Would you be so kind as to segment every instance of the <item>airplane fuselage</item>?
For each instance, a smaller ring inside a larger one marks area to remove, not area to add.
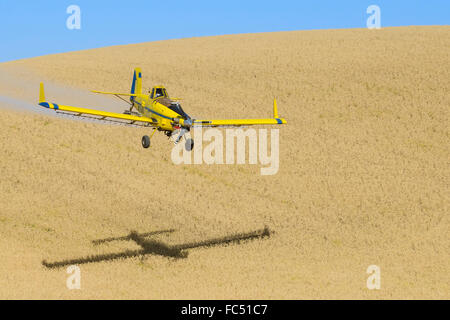
[[[178,119],[182,122],[184,120],[182,116],[168,107],[159,102],[158,103],[158,98],[152,99],[147,95],[140,95],[133,98],[133,107],[135,107],[137,111],[146,117],[151,118],[158,121],[158,127],[163,131],[173,131],[177,129],[177,123],[174,122],[174,119]]]

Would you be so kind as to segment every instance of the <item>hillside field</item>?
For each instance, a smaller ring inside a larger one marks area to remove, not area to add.
[[[32,58],[0,64],[0,299],[363,299],[448,299],[450,295],[449,182],[450,26],[280,32],[183,39],[111,47]],[[272,116],[272,98],[277,97],[279,113],[289,124],[280,127],[280,168],[276,175],[261,176],[260,165],[174,165],[171,159],[172,144],[163,133],[154,134],[151,149],[143,150],[140,137],[151,132],[147,129],[102,124],[56,116],[37,107],[39,81],[45,81],[48,101],[121,112],[127,106],[116,99],[93,95],[89,90],[129,92],[133,68],[142,67],[144,88],[163,83],[171,96],[181,97],[183,109],[194,118],[251,118]],[[95,245],[92,240],[125,236],[133,230],[142,233],[173,230],[150,237],[169,245],[191,243],[259,230],[267,226],[272,232],[269,237],[188,250],[188,258],[178,259],[155,255],[81,265],[81,290],[66,289],[67,268],[45,268],[43,261],[56,261],[140,249],[134,241],[115,241]],[[381,290],[368,290],[366,269],[373,264],[381,268]]]

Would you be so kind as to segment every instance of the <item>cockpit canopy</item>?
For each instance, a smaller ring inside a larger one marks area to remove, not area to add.
[[[153,87],[151,91],[150,98],[153,99],[159,98],[162,97],[169,98],[169,96],[166,90],[163,86],[156,86],[158,87]]]
[[[168,94],[166,89],[162,86],[156,86],[151,89],[150,94],[150,98],[153,99],[158,99],[158,102],[178,114],[184,119],[190,119],[189,115],[186,114],[179,103],[180,102],[170,100],[170,98]]]

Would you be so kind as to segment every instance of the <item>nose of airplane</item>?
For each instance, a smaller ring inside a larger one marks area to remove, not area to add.
[[[192,121],[189,117],[188,119],[184,120],[184,126],[188,128],[190,128],[192,125]]]

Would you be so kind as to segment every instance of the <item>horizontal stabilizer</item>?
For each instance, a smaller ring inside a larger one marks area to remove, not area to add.
[[[120,96],[128,96],[132,97],[131,96],[135,97],[139,95],[136,94],[122,93],[107,92],[97,91],[91,91],[91,92],[99,94],[113,95]]]

